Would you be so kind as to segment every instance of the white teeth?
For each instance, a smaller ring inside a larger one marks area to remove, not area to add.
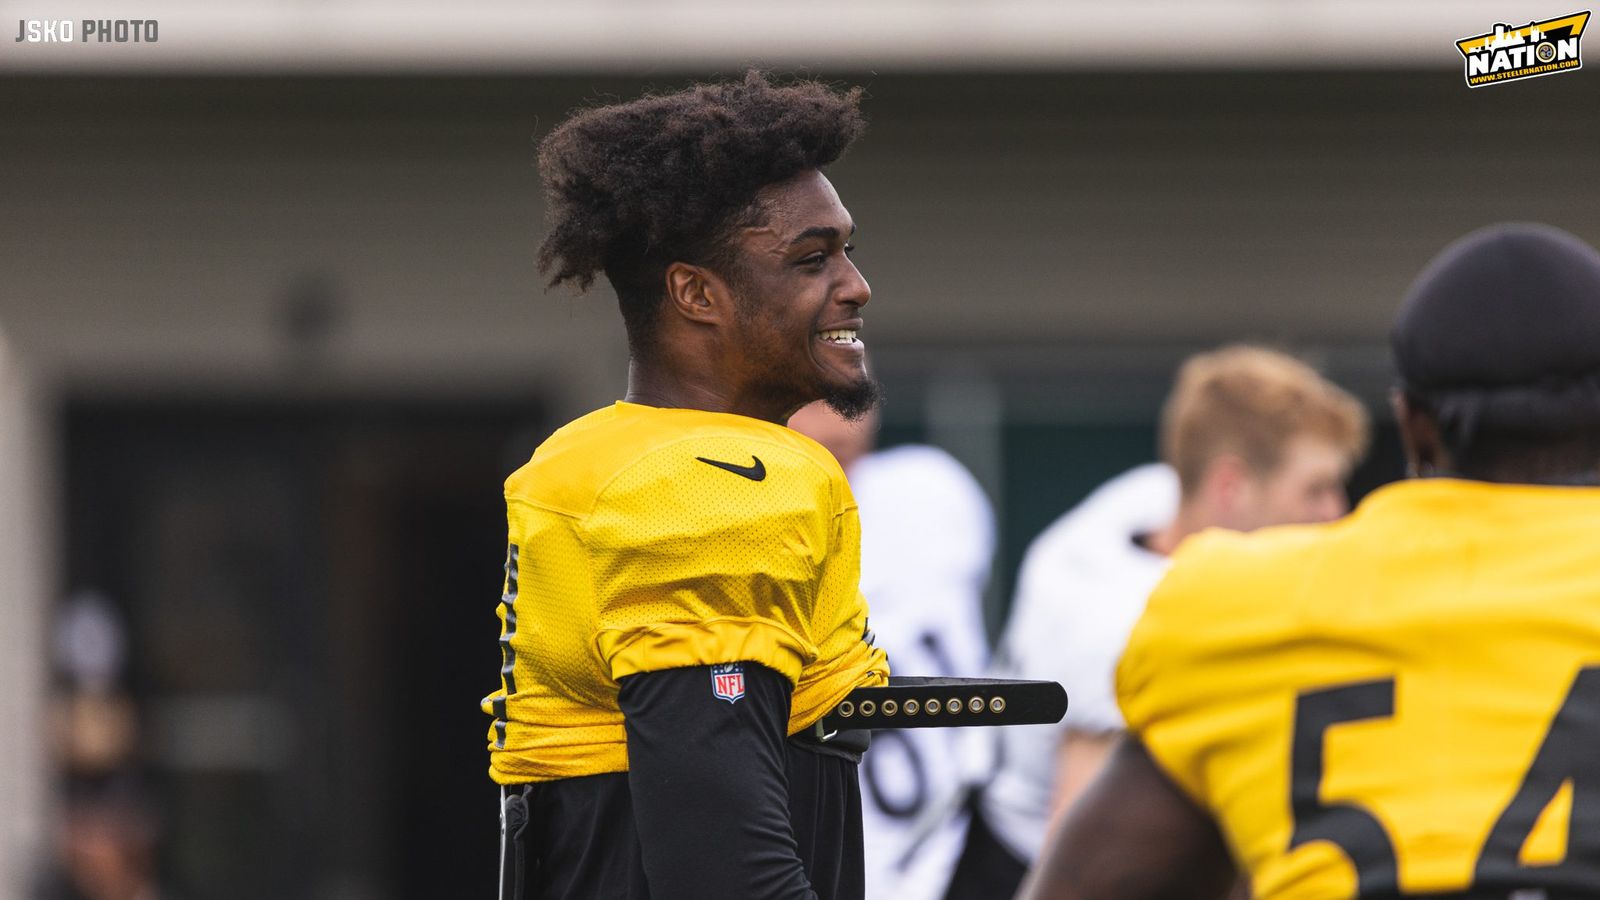
[[[819,336],[825,341],[843,344],[848,344],[856,342],[858,331],[853,329],[837,329],[820,332]]]

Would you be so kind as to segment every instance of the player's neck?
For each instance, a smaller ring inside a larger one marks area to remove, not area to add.
[[[630,363],[626,402],[663,408],[692,409],[746,416],[784,425],[798,406],[773,402],[768,398],[748,396],[720,379],[707,374],[635,358]]]
[[[1149,534],[1144,542],[1146,548],[1162,556],[1171,556],[1185,538],[1212,525],[1210,515],[1193,503],[1186,501],[1181,503],[1178,512],[1166,526]]]

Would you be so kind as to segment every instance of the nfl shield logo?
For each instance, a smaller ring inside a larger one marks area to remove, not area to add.
[[[744,674],[741,663],[713,665],[710,669],[714,697],[734,703],[745,694]]]

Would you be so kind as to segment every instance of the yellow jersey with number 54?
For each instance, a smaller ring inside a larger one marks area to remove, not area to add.
[[[1118,695],[1126,720],[1162,769],[1214,817],[1259,898],[1327,898],[1543,888],[1556,895],[1600,893],[1600,488],[1523,486],[1437,479],[1393,484],[1370,495],[1350,517],[1332,524],[1268,529],[1248,535],[1207,531],[1185,543],[1153,595],[1118,668]]]
[[[887,682],[885,652],[871,645],[866,604],[859,589],[859,523],[856,505],[839,464],[820,444],[783,426],[737,415],[618,402],[560,428],[506,484],[509,538],[501,617],[501,686],[481,703],[493,720],[488,733],[492,778],[503,785],[626,771],[629,765],[617,681],[633,673],[750,661],[780,672],[792,681],[789,733],[808,728],[856,687]]]

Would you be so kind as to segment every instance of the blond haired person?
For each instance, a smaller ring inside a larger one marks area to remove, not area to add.
[[[1072,704],[1062,724],[1005,729],[1000,736],[1000,765],[983,794],[949,897],[1011,896],[1040,851],[1052,824],[1095,775],[1123,726],[1112,688],[1113,669],[1147,597],[1167,568],[1169,556],[1188,535],[1213,527],[1247,531],[1271,525],[1334,520],[1348,511],[1344,484],[1368,443],[1368,418],[1357,400],[1293,357],[1256,346],[1231,346],[1192,357],[1182,365],[1161,416],[1160,447],[1164,463],[1141,466],[1108,482],[1040,534],[1025,555],[1011,617],[999,651],[1011,676],[1057,680],[1065,684]]]

